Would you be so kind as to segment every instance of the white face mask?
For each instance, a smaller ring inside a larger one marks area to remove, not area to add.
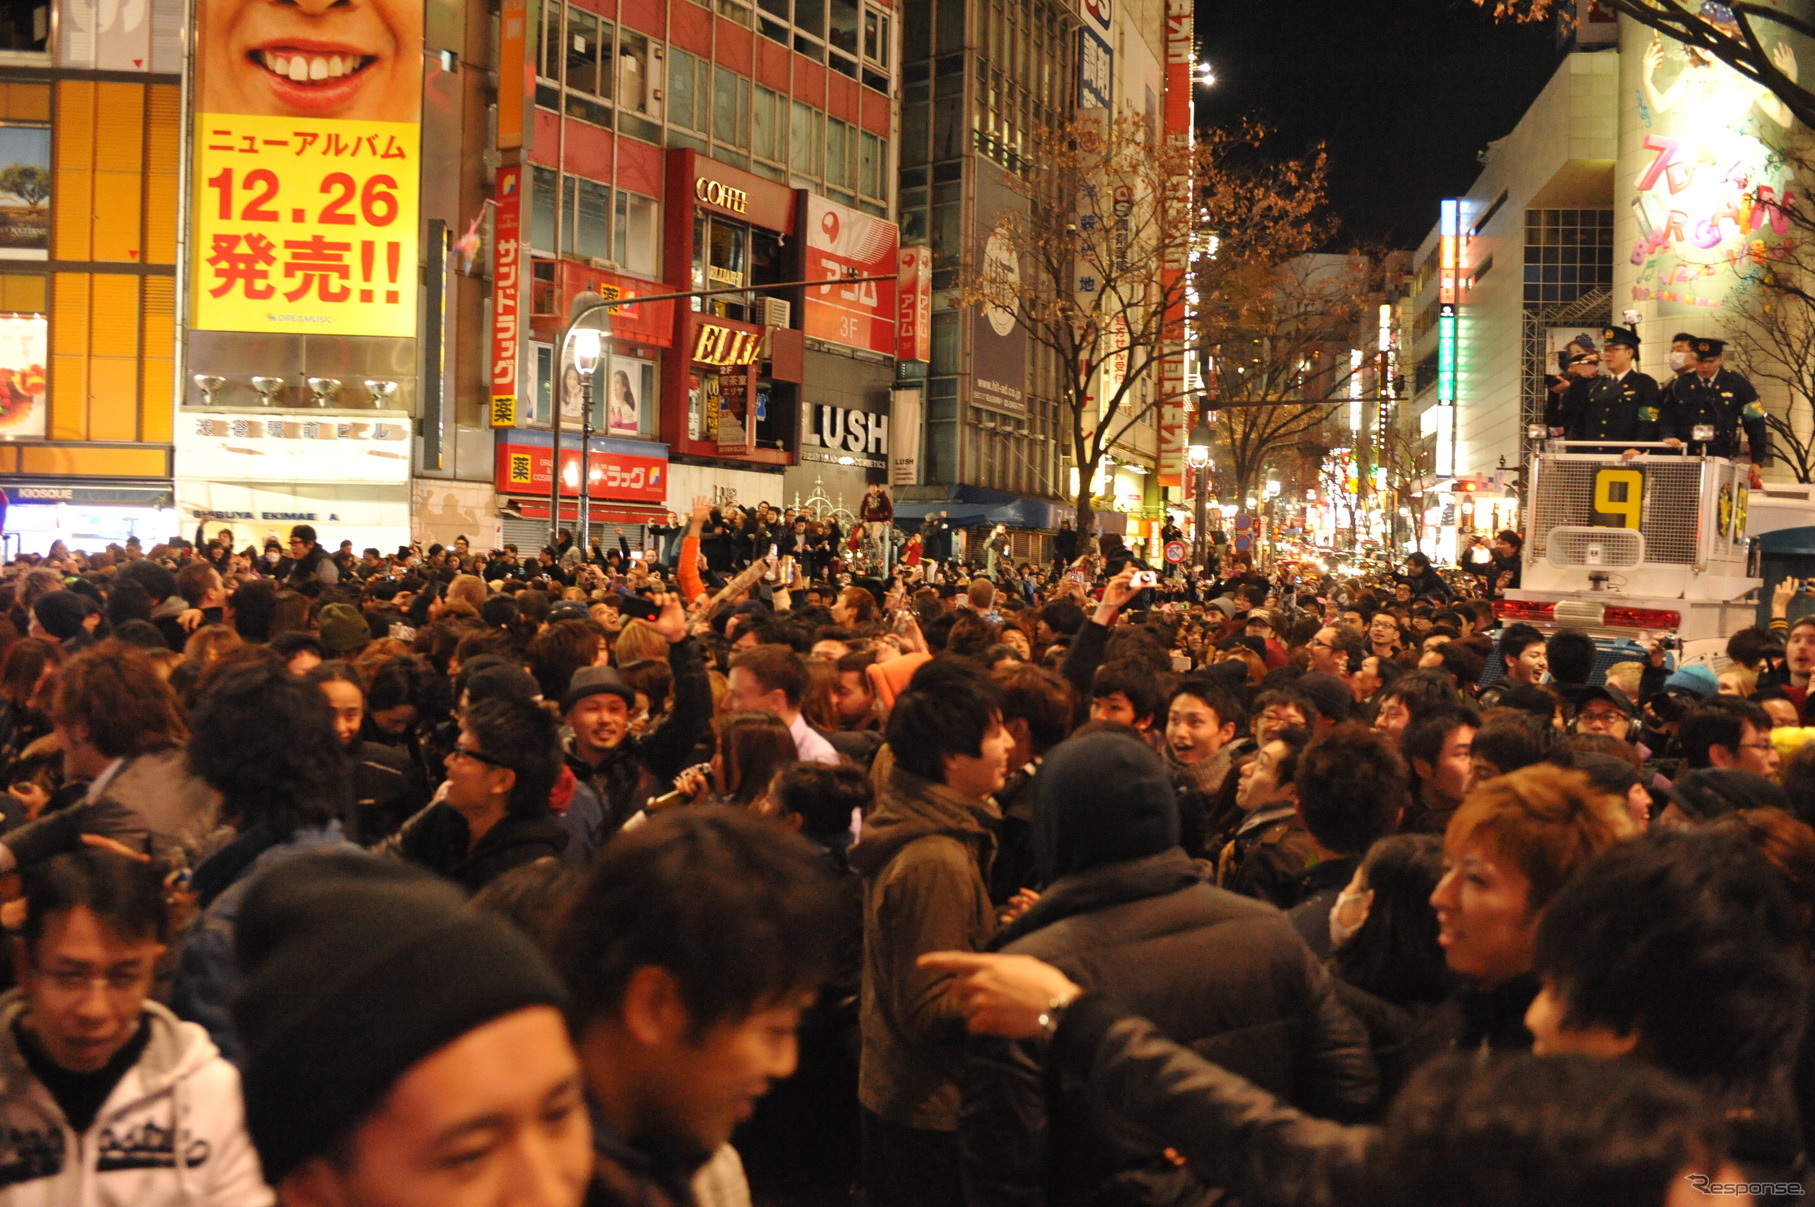
[[[1674,372],[1679,373],[1685,370],[1689,363],[1689,354],[1685,351],[1672,350],[1668,355],[1667,360],[1670,369]]]
[[[1329,917],[1329,923],[1332,951],[1343,946],[1360,930],[1367,920],[1373,894],[1371,888],[1354,891],[1345,887],[1339,895]],[[1341,920],[1342,916],[1351,912],[1358,901],[1358,915],[1353,925],[1345,925]]]

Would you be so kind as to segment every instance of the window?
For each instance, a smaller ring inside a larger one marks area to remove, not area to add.
[[[658,200],[619,189],[615,193],[614,258],[627,272],[651,278],[658,277],[660,268],[660,205]]]
[[[660,121],[662,105],[655,97],[657,89],[651,85],[651,49],[647,36],[624,29],[621,34],[616,59],[616,96],[621,110]]]
[[[693,289],[700,290],[739,288],[749,285],[749,254],[750,228],[742,224],[696,214],[694,262],[692,268]],[[695,309],[722,317],[747,320],[748,294],[721,294],[692,300]]]
[[[611,190],[605,184],[570,176],[565,178],[567,193],[564,206],[562,228],[563,244],[573,255],[584,258],[609,259],[608,248],[609,198]]]
[[[837,119],[828,117],[826,124],[827,129],[825,179],[828,185],[846,189],[854,187],[852,159],[849,146],[852,127]]]
[[[860,169],[858,189],[860,193],[868,197],[886,199],[886,142],[873,134],[864,131],[861,135]]]
[[[741,148],[749,147],[748,126],[749,94],[750,84],[748,79],[722,66],[714,66],[713,137],[719,141]]]
[[[532,247],[547,251],[557,250],[555,241],[558,176],[553,169],[533,166],[531,186],[531,219],[530,242]]]
[[[802,101],[793,101],[791,107],[790,132],[790,161],[792,169],[799,174],[816,177],[821,175],[821,159],[820,114]]]
[[[0,9],[0,50],[11,51],[44,52],[49,51],[50,7],[48,0],[8,0]],[[67,11],[64,19],[73,23]]]
[[[707,127],[706,81],[704,77],[704,62],[682,50],[671,48],[668,53],[668,76],[667,105],[669,122],[693,130],[704,131]]]
[[[755,104],[753,118],[753,152],[758,158],[780,163],[785,161],[787,149],[783,133],[787,102],[781,95],[769,89],[758,86],[755,90]]]
[[[863,46],[863,56],[867,61],[887,67],[889,62],[890,32],[890,18],[885,14],[874,9],[866,9],[864,15]]]

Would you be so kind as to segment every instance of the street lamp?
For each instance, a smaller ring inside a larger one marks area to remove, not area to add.
[[[596,367],[603,338],[609,334],[608,318],[603,329],[592,327],[578,327],[607,303],[601,295],[588,288],[577,294],[570,305],[568,322],[555,363],[556,380],[552,387],[551,446],[552,460],[549,547],[560,558],[558,545],[560,526],[562,416],[566,397],[566,368],[570,349],[575,357],[576,375],[582,379],[582,440],[579,458],[580,473],[578,526],[582,559],[590,554],[583,524],[589,517],[585,501],[591,407],[591,376]],[[579,360],[580,349],[576,341],[584,331],[591,353],[589,367],[582,369]]]
[[[1211,454],[1212,430],[1200,419],[1189,432],[1187,447],[1187,461],[1195,473],[1193,562],[1200,566],[1205,564],[1204,550],[1206,519],[1206,499],[1208,487],[1208,472]]]
[[[571,334],[574,365],[581,379],[582,395],[582,429],[580,445],[580,465],[578,495],[577,537],[583,560],[590,556],[590,519],[589,496],[590,466],[589,449],[592,432],[593,381],[601,351],[601,332],[596,328],[576,328]]]

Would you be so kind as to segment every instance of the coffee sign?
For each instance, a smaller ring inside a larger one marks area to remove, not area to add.
[[[746,214],[748,210],[748,193],[744,190],[733,188],[715,180],[703,176],[697,178],[695,192],[698,199],[712,205],[740,214]]]

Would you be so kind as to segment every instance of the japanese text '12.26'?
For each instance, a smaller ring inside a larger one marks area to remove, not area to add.
[[[416,334],[419,126],[412,123],[290,117],[201,114],[198,118],[194,218],[194,327],[207,330],[408,337]]]

